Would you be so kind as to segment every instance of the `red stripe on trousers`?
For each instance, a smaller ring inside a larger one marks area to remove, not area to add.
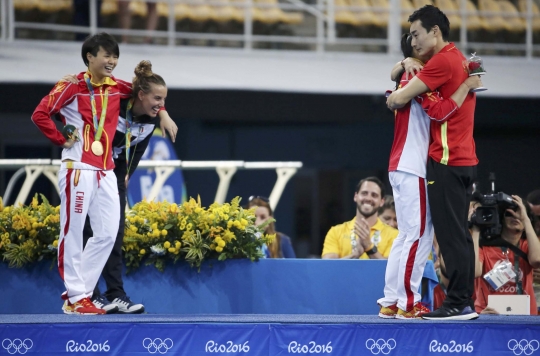
[[[420,208],[420,229],[419,238],[412,244],[407,260],[404,278],[404,285],[407,297],[407,303],[406,307],[408,311],[412,309],[414,305],[414,294],[411,288],[410,282],[412,274],[414,269],[416,253],[418,248],[419,242],[423,235],[425,230],[426,214],[426,193],[425,180],[419,177],[419,186]]]
[[[64,244],[66,235],[69,231],[70,219],[71,197],[71,178],[73,171],[72,169],[68,169],[66,175],[66,189],[65,187],[66,201],[65,209],[66,217],[66,222],[64,228],[64,238],[61,243],[59,247],[58,254],[58,264],[60,276],[64,281]]]

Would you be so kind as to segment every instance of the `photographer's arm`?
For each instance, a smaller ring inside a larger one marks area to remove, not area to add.
[[[537,236],[535,232],[531,222],[527,214],[527,212],[522,200],[518,195],[512,195],[513,201],[519,207],[515,213],[513,210],[507,210],[511,214],[522,222],[524,226],[529,249],[528,254],[529,264],[534,268],[540,268],[540,241]]]
[[[482,276],[483,268],[483,264],[480,260],[479,255],[479,245],[480,231],[478,227],[473,225],[471,233],[474,247],[475,257],[475,278]]]

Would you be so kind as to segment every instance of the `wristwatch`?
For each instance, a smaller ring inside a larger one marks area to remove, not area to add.
[[[364,252],[368,255],[372,255],[378,252],[377,248],[374,244],[373,247],[369,250],[368,250]]]

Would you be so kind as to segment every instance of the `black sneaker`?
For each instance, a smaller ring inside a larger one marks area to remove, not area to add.
[[[446,308],[445,306],[441,306],[440,308],[432,312],[428,313],[422,315],[422,318],[428,320],[473,320],[478,318],[479,316],[470,306],[466,306],[466,307],[462,309],[454,308]]]
[[[92,301],[97,308],[105,310],[106,314],[111,314],[115,313],[119,311],[119,307],[115,304],[109,302],[104,296],[100,295],[92,299]]]
[[[124,295],[125,296],[118,297],[114,299],[111,303],[117,305],[119,309],[118,313],[123,314],[136,314],[143,313],[145,309],[143,305],[141,304],[136,304],[132,302],[128,296]]]

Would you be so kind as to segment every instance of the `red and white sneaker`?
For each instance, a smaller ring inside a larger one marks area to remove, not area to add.
[[[95,315],[106,314],[106,311],[102,309],[96,307],[88,297],[80,300],[72,304],[67,299],[64,303],[62,309],[65,314],[70,314],[91,315]]]
[[[387,307],[380,305],[380,310],[378,316],[381,318],[390,319],[395,319],[398,312],[398,308],[396,303]]]
[[[426,307],[426,305],[420,302],[416,302],[418,303],[415,303],[412,309],[408,311],[404,311],[404,310],[398,308],[398,311],[396,317],[398,319],[416,319],[421,318],[424,314],[432,312]]]

